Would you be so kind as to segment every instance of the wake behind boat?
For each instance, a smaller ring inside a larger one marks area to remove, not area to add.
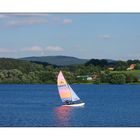
[[[64,77],[62,72],[60,71],[58,75],[57,82],[59,94],[64,106],[82,106],[86,104],[80,100],[80,99],[73,90],[70,86],[66,81]]]

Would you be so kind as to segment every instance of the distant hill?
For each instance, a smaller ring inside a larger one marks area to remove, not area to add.
[[[66,56],[43,56],[39,57],[31,57],[19,58],[22,60],[37,62],[49,63],[50,64],[60,66],[65,66],[79,64],[84,64],[89,60],[87,59],[82,59],[74,57]]]
[[[4,70],[17,69],[23,72],[27,72],[26,73],[36,70],[36,71],[41,69],[42,70],[43,70],[43,66],[42,65],[31,62],[26,61],[22,60],[15,59],[9,58],[0,58],[0,70]]]

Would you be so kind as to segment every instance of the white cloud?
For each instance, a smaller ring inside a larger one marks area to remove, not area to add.
[[[23,52],[28,53],[40,53],[38,54],[43,55],[47,52],[60,52],[64,51],[62,47],[56,46],[49,46],[45,48],[37,45],[35,45],[31,47],[16,48],[4,48],[0,47],[0,53],[25,53]]]
[[[45,14],[39,13],[35,13],[37,14],[31,13],[14,13],[16,14],[12,13],[10,14],[0,14],[0,19],[7,19],[5,25],[9,27],[20,27],[29,25],[33,25],[46,24],[49,22],[50,23],[61,24],[68,25],[66,24],[71,24],[73,22],[72,19],[68,18],[61,18],[58,16],[49,16],[52,14],[43,13]]]
[[[63,48],[58,46],[49,46],[45,48],[43,47],[39,46],[35,45],[37,46],[27,47],[29,48],[23,48],[18,51],[21,52],[26,52],[35,53],[39,53],[40,55],[44,55],[48,52],[62,52],[63,50]]]
[[[72,19],[64,19],[63,22],[65,24],[71,24],[72,23]]]
[[[105,35],[100,35],[96,37],[99,39],[111,39],[112,37],[112,36],[107,34]]]
[[[44,49],[42,47],[38,46],[33,46],[29,48],[23,48],[19,51],[25,52],[23,51],[28,52],[42,52]]]
[[[71,24],[73,22],[72,19],[64,18],[64,19],[57,16],[58,17],[54,17],[50,20],[52,20],[52,23],[59,24],[59,25],[64,24],[62,25]]]
[[[45,24],[49,21],[45,19],[40,19],[26,18],[28,19],[17,20],[13,20],[9,21],[7,25],[11,27],[14,27],[27,25],[40,24]]]
[[[61,47],[59,46],[58,46],[49,46],[44,50],[52,52],[60,52],[65,50]]]
[[[47,13],[41,14],[43,13],[35,13],[37,14],[33,13],[12,13],[10,14],[0,14],[0,18],[9,18],[22,17],[27,17],[25,18],[30,17],[45,17],[49,15]]]
[[[19,16],[24,17],[24,16],[27,17],[34,17],[38,16],[36,17],[40,16],[38,17],[43,16],[48,16],[48,14],[46,13],[19,13],[15,14],[9,14],[7,15],[12,16],[21,17]]]

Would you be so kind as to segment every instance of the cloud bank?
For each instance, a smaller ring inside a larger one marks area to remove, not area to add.
[[[16,20],[9,21],[7,25],[11,27],[23,26],[28,25],[40,24],[44,24],[48,23],[48,20],[44,19],[34,19],[30,18],[32,19],[28,18],[30,19]]]
[[[24,52],[37,53],[45,54],[45,52],[61,52],[65,50],[63,48],[59,46],[55,46],[51,45],[47,47],[43,47],[36,45],[35,45],[31,47],[25,47],[17,49],[19,48],[4,48],[0,47],[0,53],[20,53]]]
[[[47,46],[45,50],[51,52],[60,52],[65,50],[61,47],[59,46],[48,46],[48,48]]]
[[[20,49],[20,51],[25,52],[39,52],[44,51],[42,47],[38,46],[31,46],[33,47],[25,48]]]

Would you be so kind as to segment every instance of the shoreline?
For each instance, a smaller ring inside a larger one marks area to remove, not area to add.
[[[98,83],[100,84],[92,83],[70,83],[70,85],[140,85],[140,83],[129,83],[121,84],[117,84],[103,83]],[[0,85],[56,85],[57,87],[57,84],[55,83],[0,83]]]

